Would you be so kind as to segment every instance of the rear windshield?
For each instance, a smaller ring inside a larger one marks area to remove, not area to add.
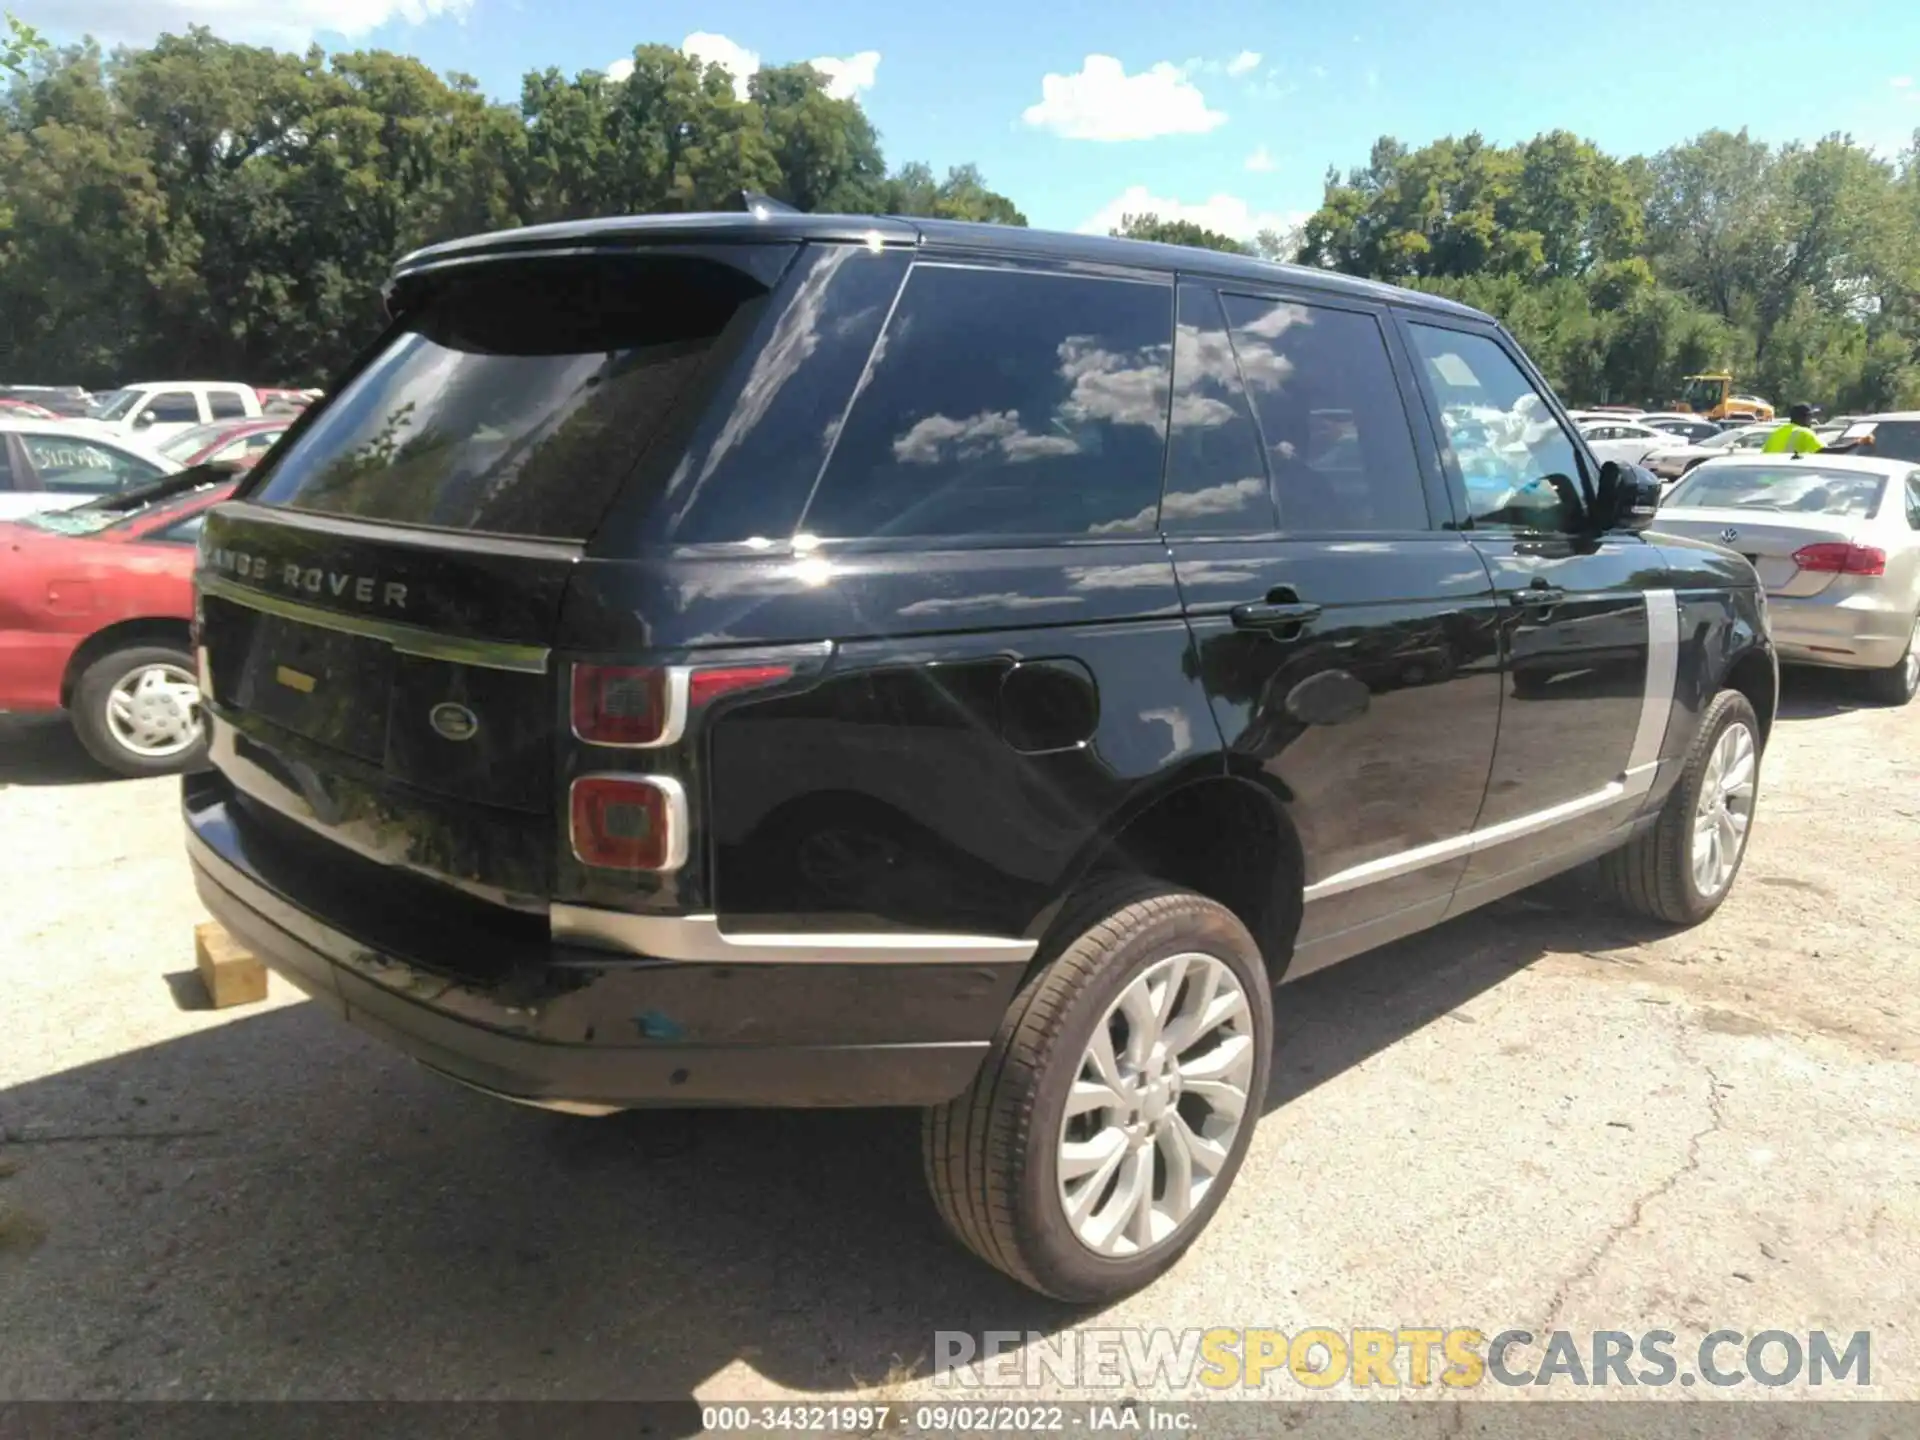
[[[347,384],[271,467],[249,499],[301,510],[428,527],[558,539],[586,539],[646,447],[657,436],[717,335],[757,286],[734,270],[704,261],[630,259],[555,266],[524,262],[456,282],[405,319],[373,361]]]
[[[1812,514],[1849,518],[1870,518],[1876,510],[1884,490],[1884,477],[1817,468],[1798,464],[1784,464],[1776,467],[1744,465],[1697,469],[1668,495],[1664,507],[1730,508]]]

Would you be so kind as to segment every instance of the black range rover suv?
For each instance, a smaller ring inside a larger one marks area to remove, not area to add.
[[[1269,1077],[1274,986],[1600,855],[1622,901],[1675,924],[1701,920],[1725,897],[1743,854],[1778,676],[1753,571],[1733,553],[1645,534],[1658,488],[1646,472],[1596,465],[1520,349],[1484,314],[1368,282],[1182,248],[948,223],[761,213],[597,221],[479,237],[408,256],[389,286],[390,329],[204,526],[196,624],[214,768],[185,782],[191,861],[210,912],[302,990],[441,1073],[503,1097],[583,1113],[646,1105],[923,1105],[926,1176],[947,1223],[978,1254],[1035,1289],[1081,1301],[1124,1293],[1168,1267],[1218,1208],[1246,1150]]]

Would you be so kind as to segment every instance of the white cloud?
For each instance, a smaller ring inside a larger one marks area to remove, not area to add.
[[[1305,222],[1306,212],[1274,212],[1257,210],[1241,197],[1220,193],[1196,204],[1154,195],[1143,185],[1133,185],[1078,226],[1081,232],[1104,234],[1119,226],[1124,216],[1151,213],[1165,220],[1185,220],[1236,238],[1250,240],[1263,228],[1286,232]]]
[[[730,73],[736,96],[743,100],[748,99],[750,80],[760,67],[761,56],[723,35],[706,32],[695,32],[687,35],[680,48],[682,53],[708,64],[720,65]]]
[[[1915,83],[1913,76],[1896,76],[1889,82],[1894,89],[1911,89]]]
[[[816,58],[809,63],[828,79],[827,91],[834,99],[855,99],[860,93],[872,88],[876,82],[878,66],[882,58],[880,51],[866,50],[844,58],[826,57]]]
[[[1266,146],[1262,143],[1253,153],[1249,155],[1244,163],[1246,171],[1259,173],[1270,172],[1276,168],[1276,163]]]
[[[1250,50],[1243,50],[1226,64],[1226,73],[1231,76],[1239,76],[1254,70],[1259,64],[1262,58],[1261,53]]]
[[[163,32],[183,33],[192,25],[205,25],[225,39],[292,46],[303,45],[322,32],[354,38],[394,21],[417,25],[439,18],[465,19],[473,0],[284,0],[270,5],[254,0],[155,0],[137,5],[121,0],[17,0],[13,7],[23,19],[66,35],[90,34],[110,42],[148,43]]]
[[[938,413],[921,420],[893,441],[892,451],[897,461],[910,464],[935,464],[978,459],[996,449],[1009,462],[1078,453],[1079,443],[1069,436],[1035,434],[1024,429],[1017,410],[984,411],[961,420]]]
[[[1042,78],[1043,99],[1023,112],[1026,124],[1051,131],[1064,138],[1103,141],[1146,139],[1162,135],[1207,133],[1226,121],[1226,114],[1210,109],[1185,69],[1164,61],[1138,74],[1128,75],[1120,61],[1112,56],[1088,55],[1080,72],[1070,75],[1050,73]]]
[[[750,82],[762,65],[761,55],[726,36],[707,32],[695,32],[687,36],[680,49],[683,54],[707,64],[716,64],[729,71],[737,99],[749,99]],[[876,50],[865,50],[846,57],[818,57],[808,62],[825,77],[827,94],[837,99],[854,99],[874,86],[882,55]],[[620,83],[630,77],[634,66],[630,57],[610,63],[605,72],[609,79]]]

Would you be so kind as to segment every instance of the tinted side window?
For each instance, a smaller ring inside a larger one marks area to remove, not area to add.
[[[923,264],[912,271],[855,398],[802,527],[822,537],[1003,535],[1048,536],[1148,534],[1153,531],[1160,487],[1172,346],[1172,295],[1167,287],[1121,280]]]
[[[1253,423],[1217,295],[1206,287],[1188,284],[1179,288],[1170,430],[1161,526],[1166,533],[1194,534],[1265,533],[1275,529],[1276,519],[1264,464],[1260,436]]]
[[[143,413],[151,416],[155,423],[199,423],[200,417],[195,397],[191,392],[177,391],[157,394],[152,397]]]
[[[1464,487],[1472,524],[1572,534],[1580,528],[1585,510],[1581,489],[1582,472],[1576,447],[1519,367],[1500,345],[1485,335],[1455,331],[1417,323],[1410,326],[1415,349],[1437,400],[1453,467]]]
[[[1908,477],[1906,484],[1906,515],[1909,527],[1920,531],[1920,471]]]
[[[1424,530],[1430,525],[1411,433],[1379,323],[1369,314],[1282,301],[1228,295],[1224,300],[1233,345],[1261,430],[1282,532],[1304,533]]]
[[[213,390],[208,393],[211,417],[216,420],[244,418],[246,411],[242,399],[236,392],[225,390]]]
[[[1877,458],[1920,462],[1920,421],[1883,421],[1876,424],[1872,433],[1873,444],[1860,453]]]

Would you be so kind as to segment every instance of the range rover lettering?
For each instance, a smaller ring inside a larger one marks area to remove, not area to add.
[[[1191,249],[946,222],[794,215],[762,213],[593,221],[478,237],[407,256],[389,282],[390,328],[206,522],[196,621],[213,768],[184,782],[189,848],[201,897],[226,928],[307,993],[443,1075],[506,1098],[584,1114],[641,1106],[919,1106],[932,1198],[958,1240],[1030,1288],[1075,1301],[1122,1295],[1171,1266],[1226,1198],[1267,1097],[1276,986],[1597,857],[1622,903],[1676,925],[1702,921],[1729,893],[1749,836],[1778,675],[1752,566],[1716,545],[1649,534],[1658,483],[1638,467],[1597,463],[1515,342],[1489,317],[1432,295]]]

